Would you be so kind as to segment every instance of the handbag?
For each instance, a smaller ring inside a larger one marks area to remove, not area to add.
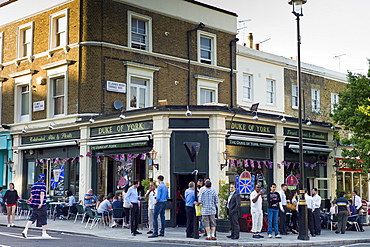
[[[297,206],[291,203],[289,201],[286,206],[288,209],[293,210],[297,210],[296,207]]]
[[[196,215],[197,216],[201,216],[202,206],[202,204],[198,204],[200,205],[195,205]]]

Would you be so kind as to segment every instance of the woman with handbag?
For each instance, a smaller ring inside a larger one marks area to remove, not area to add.
[[[292,194],[292,197],[289,204],[287,204],[287,206],[291,211],[292,215],[291,220],[292,224],[292,228],[291,229],[292,233],[297,234],[298,234],[298,227],[297,223],[298,217],[297,207],[298,203],[298,194],[297,190],[293,190],[291,194]]]

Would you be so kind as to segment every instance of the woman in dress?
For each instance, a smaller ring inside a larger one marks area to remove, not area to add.
[[[7,210],[8,214],[7,217],[8,223],[7,227],[15,226],[14,222],[15,218],[16,207],[17,207],[18,195],[17,191],[14,188],[14,183],[10,183],[9,186],[9,190],[7,190],[3,198],[6,205]]]

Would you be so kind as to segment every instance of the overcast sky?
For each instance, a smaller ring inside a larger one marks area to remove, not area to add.
[[[301,19],[301,37],[302,41],[301,52],[301,61],[338,71],[340,62],[340,72],[346,73],[349,70],[359,73],[366,73],[368,68],[367,58],[370,58],[370,19],[369,15],[370,7],[370,0],[308,0],[303,7],[304,15]],[[288,4],[288,0],[199,0],[199,1],[225,9],[234,12],[238,14],[238,20],[252,20],[238,25],[241,29],[238,36],[243,42],[247,42],[247,35],[251,32],[254,36],[255,43],[270,39],[260,45],[260,49],[267,52],[286,57],[296,57],[297,53],[296,22],[295,16],[291,13],[292,7]],[[333,58],[338,55],[340,58]]]

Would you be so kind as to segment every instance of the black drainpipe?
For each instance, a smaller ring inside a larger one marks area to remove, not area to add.
[[[230,74],[231,92],[231,101],[230,108],[234,108],[234,74],[233,70],[234,64],[234,43],[238,42],[239,40],[238,38],[234,38],[236,39],[230,41]]]

